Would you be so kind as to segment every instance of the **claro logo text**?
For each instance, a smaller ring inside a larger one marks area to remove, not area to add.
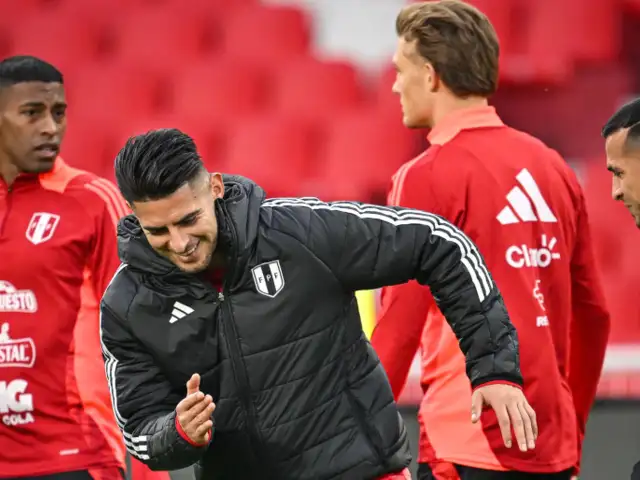
[[[525,244],[510,246],[506,251],[505,258],[508,264],[515,268],[521,268],[532,267],[545,268],[549,266],[553,261],[561,258],[560,254],[554,250],[558,241],[554,236],[548,240],[546,235],[542,235],[541,241],[539,245],[532,247]]]

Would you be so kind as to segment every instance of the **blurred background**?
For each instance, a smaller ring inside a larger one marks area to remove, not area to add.
[[[389,62],[395,46],[395,16],[406,0],[0,0],[0,58],[14,54],[34,54],[56,65],[65,76],[69,106],[69,127],[62,154],[68,163],[113,179],[113,157],[129,136],[156,127],[178,127],[193,136],[209,169],[250,176],[265,188],[269,196],[314,195],[326,200],[351,199],[383,203],[394,170],[426,147],[425,132],[404,129],[397,100],[391,92],[394,74]],[[560,152],[579,174],[587,195],[598,257],[613,318],[613,327],[597,403],[591,417],[584,453],[582,480],[626,479],[640,455],[640,301],[640,235],[626,209],[610,200],[610,178],[605,169],[600,128],[617,107],[640,92],[640,0],[470,0],[490,17],[501,39],[501,88],[492,102],[506,123],[535,135]],[[420,393],[415,374],[403,394],[402,405],[415,439],[415,409]]]

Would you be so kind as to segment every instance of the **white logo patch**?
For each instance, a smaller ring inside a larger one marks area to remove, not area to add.
[[[7,281],[0,280],[0,312],[25,313],[35,313],[38,308],[37,300],[33,291],[29,290],[20,290]]]
[[[557,260],[561,258],[560,254],[554,250],[558,240],[553,236],[549,241],[546,235],[542,235],[541,244],[536,247],[530,247],[525,244],[519,245],[512,245],[506,250],[505,257],[508,264],[515,268],[534,267],[545,268],[549,266],[553,260]]]
[[[26,237],[29,241],[35,245],[43,243],[51,239],[53,236],[60,219],[59,215],[43,212],[34,213],[27,228]]]
[[[32,394],[26,393],[28,386],[28,382],[21,379],[15,379],[10,381],[0,381],[0,417],[4,425],[11,426],[18,426],[33,423],[35,420],[32,413],[34,411]]]
[[[522,187],[517,186],[513,187],[507,195],[508,205],[504,207],[496,217],[499,222],[503,225],[512,224],[523,222],[534,222],[538,221],[542,222],[555,223],[557,219],[549,207],[531,173],[525,168],[515,177]]]
[[[257,291],[261,294],[273,298],[284,288],[285,283],[279,260],[276,260],[258,265],[252,268],[252,274]]]
[[[0,327],[0,367],[13,367],[32,368],[35,362],[36,356],[35,342],[30,338],[12,339],[9,334],[10,323],[3,323]]]
[[[175,301],[174,305],[169,323],[173,324],[174,323],[188,315],[194,312],[194,309],[180,302]]]

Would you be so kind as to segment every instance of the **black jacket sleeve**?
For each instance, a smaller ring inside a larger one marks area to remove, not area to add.
[[[197,462],[209,446],[194,447],[180,435],[176,427],[176,417],[175,408],[182,399],[182,395],[172,390],[171,386],[142,345],[137,342],[125,324],[102,300],[101,305],[101,341],[106,374],[114,412],[117,423],[122,433],[127,450],[137,459],[146,464],[153,470],[172,470],[187,467]]]
[[[452,328],[466,357],[466,370],[473,387],[495,380],[507,381],[522,385],[517,335],[507,313],[502,297],[474,243],[460,230],[441,217],[427,212],[397,207],[386,207],[348,202],[325,203],[316,199],[305,198],[301,199],[269,199],[262,206],[272,210],[272,225],[297,238],[331,269],[347,291],[379,288],[383,286],[403,283],[412,279],[429,286],[436,302]]]

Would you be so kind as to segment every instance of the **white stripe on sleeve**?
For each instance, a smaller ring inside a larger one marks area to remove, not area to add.
[[[308,208],[314,210],[332,210],[350,214],[362,219],[376,219],[396,226],[405,225],[421,225],[426,226],[431,230],[431,234],[439,237],[456,245],[461,252],[461,262],[469,274],[477,293],[479,300],[483,301],[489,294],[493,286],[490,275],[479,254],[475,245],[462,231],[442,218],[430,213],[417,210],[408,209],[399,211],[389,207],[359,204],[354,202],[338,202],[326,203],[316,198],[306,197],[302,198],[277,198],[266,200],[261,206],[270,208],[285,207],[295,207]]]

